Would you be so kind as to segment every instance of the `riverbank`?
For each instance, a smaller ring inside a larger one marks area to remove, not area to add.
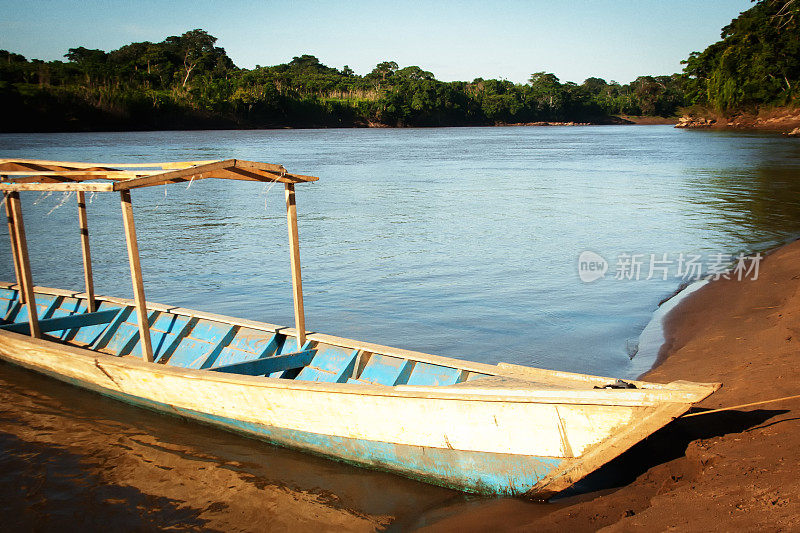
[[[250,130],[366,129],[450,128],[467,127],[506,127],[533,126],[537,127],[558,126],[639,125],[663,125],[676,124],[678,119],[653,116],[609,116],[560,121],[509,122],[478,120],[471,121],[463,120],[425,124],[390,123],[371,120],[351,119],[344,121],[328,117],[324,120],[277,122],[245,122],[231,115],[217,115],[196,111],[184,113],[165,113],[157,117],[100,117],[93,120],[66,120],[56,123],[48,123],[45,118],[33,116],[0,126],[0,134],[31,133],[63,133],[197,131],[207,130],[220,131]]]
[[[468,512],[441,518],[427,529],[431,531],[478,531],[491,526],[493,530],[582,531],[680,530],[685,531],[787,531],[800,529],[800,480],[797,457],[800,446],[800,400],[781,402],[676,420],[598,472],[595,478],[617,474],[619,487],[553,502],[553,510],[543,516],[543,508],[513,500],[496,500],[475,506]],[[665,319],[666,339],[660,363],[642,378],[665,383],[677,379],[723,383],[723,388],[698,406],[707,410],[798,394],[798,346],[800,334],[800,240],[779,249],[761,261],[759,279],[746,281],[721,280],[705,285],[680,303]]]
[[[727,116],[707,110],[696,110],[686,113],[678,121],[675,127],[690,129],[721,129],[762,131],[789,134],[795,136],[800,134],[800,109],[794,108],[775,108],[755,113],[743,113]]]

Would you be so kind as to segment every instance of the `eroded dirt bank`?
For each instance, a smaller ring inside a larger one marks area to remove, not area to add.
[[[748,130],[781,133],[793,136],[800,136],[800,109],[792,108],[778,108],[755,113],[745,113],[729,116],[723,115],[706,110],[687,113],[678,120],[676,127],[694,129],[717,129]]]

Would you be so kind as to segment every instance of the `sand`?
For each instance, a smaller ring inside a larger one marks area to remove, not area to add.
[[[442,517],[427,529],[433,531],[478,531],[490,528],[495,531],[668,531],[800,531],[800,398],[759,406],[677,420],[616,460],[606,470],[617,473],[629,468],[632,480],[620,479],[620,487],[549,504],[554,509],[543,516],[543,509],[512,500],[489,501],[469,511]],[[697,407],[712,409],[800,394],[800,242],[791,243],[769,255],[761,262],[758,280],[721,280],[710,283],[686,298],[665,317],[665,342],[657,366],[642,378],[662,383],[680,379],[705,382],[721,381],[724,387]]]

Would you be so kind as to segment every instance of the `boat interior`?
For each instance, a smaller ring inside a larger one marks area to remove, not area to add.
[[[350,383],[391,386],[398,385],[417,385],[424,386],[453,385],[489,375],[458,368],[445,366],[309,340],[298,348],[296,337],[281,332],[255,328],[164,310],[150,310],[148,316],[154,362],[170,366],[256,376],[331,383]],[[139,329],[135,307],[98,298],[96,311],[88,313],[86,300],[82,297],[41,293],[37,291],[35,297],[40,329],[47,339],[113,356],[140,358]],[[25,334],[29,331],[27,306],[20,302],[19,290],[10,288],[0,288],[0,329]]]

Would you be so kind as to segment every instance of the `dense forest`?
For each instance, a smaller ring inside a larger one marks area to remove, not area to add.
[[[797,107],[800,94],[797,89],[800,82],[800,0],[759,0],[755,6],[743,13],[722,29],[721,40],[709,46],[702,52],[692,52],[684,64],[683,80],[684,97],[687,105],[696,105],[727,114],[756,111],[765,106]]]
[[[81,47],[68,49],[64,61],[47,62],[0,50],[0,109],[3,115],[1,131],[67,131],[82,130],[304,127],[488,125],[547,121],[609,123],[618,115],[673,116],[686,106],[706,106],[726,113],[759,105],[796,105],[800,68],[800,38],[797,0],[761,0],[722,30],[722,40],[689,56],[683,73],[661,76],[642,76],[627,85],[592,77],[580,83],[563,82],[550,72],[534,72],[525,85],[497,79],[445,82],[417,66],[400,67],[395,61],[382,61],[363,77],[346,66],[340,69],[324,65],[313,55],[301,55],[284,64],[250,69],[238,68],[213,36],[200,28],[156,42],[135,42],[109,52]]]

